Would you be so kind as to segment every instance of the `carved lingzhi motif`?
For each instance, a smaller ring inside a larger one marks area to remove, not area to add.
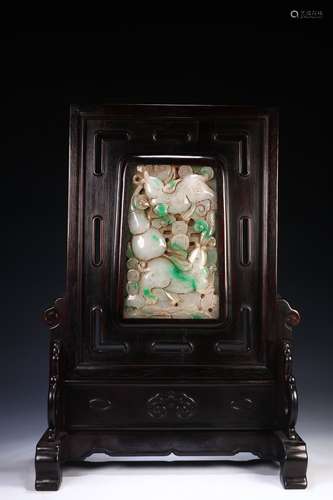
[[[168,391],[168,392],[156,394],[148,400],[147,405],[148,414],[153,418],[161,419],[166,417],[175,416],[180,419],[186,419],[192,417],[197,406],[196,400],[184,393],[177,393],[174,391]]]

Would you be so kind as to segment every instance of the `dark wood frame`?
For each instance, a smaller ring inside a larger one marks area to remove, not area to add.
[[[115,456],[167,455],[172,452],[178,455],[229,455],[244,450],[264,459],[278,460],[281,464],[281,477],[286,488],[306,488],[307,453],[305,444],[295,431],[297,415],[297,391],[292,369],[292,328],[300,323],[299,313],[277,295],[276,279],[277,263],[277,199],[278,115],[276,110],[233,106],[106,105],[93,107],[71,107],[71,118],[67,272],[66,293],[44,315],[51,332],[48,410],[48,428],[36,447],[36,490],[58,489],[61,479],[61,466],[69,461],[82,459],[100,450]],[[206,158],[223,166],[226,203],[221,214],[226,221],[226,247],[228,314],[224,321],[122,321],[122,253],[119,261],[121,227],[118,220],[122,209],[122,179],[124,167],[132,158],[153,156],[157,162],[162,154],[174,159],[178,156]],[[100,263],[92,263],[92,221],[97,215],[102,226]],[[249,221],[248,250],[251,254],[250,262],[241,261],[242,221],[246,217]],[[135,411],[127,411],[128,400]]]

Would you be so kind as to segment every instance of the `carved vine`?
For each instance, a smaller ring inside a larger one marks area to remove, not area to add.
[[[285,411],[287,418],[288,435],[291,440],[296,438],[295,428],[298,412],[298,398],[296,380],[293,374],[292,341],[292,329],[300,323],[300,316],[298,312],[290,307],[289,303],[285,300],[279,298],[278,302],[279,318],[279,330],[282,343],[283,360],[282,373],[283,382],[285,390],[287,405]]]
[[[288,433],[290,438],[293,439],[295,438],[295,427],[297,419],[298,411],[298,396],[297,391],[296,380],[293,374],[293,368],[292,351],[290,342],[285,341],[283,345],[284,361],[284,368],[283,372],[286,391],[287,403],[286,413],[288,418]]]
[[[51,336],[49,348],[49,378],[48,401],[48,427],[47,436],[49,441],[55,441],[57,432],[58,411],[60,395],[59,385],[60,387],[61,365],[62,344],[61,333],[61,327],[63,326],[64,310],[64,300],[61,298],[55,301],[55,305],[47,309],[44,313],[44,319],[51,331]]]
[[[180,393],[173,391],[167,391],[165,392],[157,393],[148,400],[147,405],[147,411],[149,416],[153,418],[160,419],[175,415],[179,419],[186,419],[192,417],[198,404],[196,400],[184,393]]]
[[[55,440],[57,417],[57,411],[59,391],[60,360],[61,346],[61,340],[55,340],[50,342],[50,367],[49,380],[48,403],[48,436],[49,440]]]

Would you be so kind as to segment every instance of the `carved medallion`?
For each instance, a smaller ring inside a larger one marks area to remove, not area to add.
[[[94,399],[90,399],[88,403],[90,408],[95,411],[99,412],[103,412],[111,409],[111,404],[110,400],[101,398],[92,398]]]
[[[254,403],[252,399],[247,397],[245,398],[241,398],[234,400],[230,401],[230,405],[233,411],[239,413],[245,413],[254,409]]]
[[[168,417],[173,417],[175,416],[180,419],[186,419],[192,417],[198,404],[196,400],[184,393],[180,393],[173,391],[168,391],[155,394],[147,401],[147,410],[150,417],[160,419]]]

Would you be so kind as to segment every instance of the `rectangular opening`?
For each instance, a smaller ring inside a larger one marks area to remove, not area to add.
[[[103,258],[103,221],[101,216],[95,216],[92,221],[93,225],[92,236],[92,261],[95,266],[101,265]]]
[[[251,307],[247,305],[243,305],[241,308],[241,326],[244,339],[246,339],[248,348],[250,349],[253,348],[253,340],[252,319],[252,311]]]
[[[94,306],[91,310],[91,329],[94,340],[95,339],[99,341],[101,337],[102,333],[102,311],[100,307],[98,306]]]
[[[241,217],[240,222],[240,261],[242,265],[246,266],[250,264],[251,260],[251,236],[250,232],[251,230],[250,217]]]

